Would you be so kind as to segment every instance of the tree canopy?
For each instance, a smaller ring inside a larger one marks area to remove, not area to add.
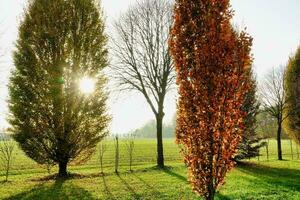
[[[233,12],[230,8],[229,0],[216,1],[212,0],[176,0],[174,17],[175,21],[171,33],[170,46],[177,73],[177,81],[179,93],[176,134],[178,143],[182,144],[185,163],[187,164],[193,189],[207,199],[213,199],[217,189],[224,181],[225,174],[235,165],[232,158],[235,154],[242,134],[245,128],[244,121],[246,114],[242,108],[249,85],[245,77],[251,67],[252,59],[250,54],[252,42],[252,38],[244,31],[238,32],[233,28],[230,22]]]
[[[117,61],[113,67],[114,75],[120,87],[125,90],[133,90],[138,92],[143,95],[151,110],[155,116],[156,120],[157,150],[157,163],[158,167],[163,168],[164,164],[162,132],[163,130],[164,106],[166,95],[175,80],[173,63],[169,51],[168,43],[170,28],[172,24],[172,11],[173,5],[167,0],[143,0],[135,2],[136,4],[128,9],[126,13],[121,16],[119,21],[115,22],[115,29],[116,33],[113,39],[113,51]]]
[[[290,58],[288,63],[287,66],[285,77],[285,93],[286,97],[288,100],[287,104],[287,108],[284,112],[287,117],[285,121],[284,122],[284,128],[286,133],[292,138],[300,145],[300,48],[299,46],[295,54],[291,57]]]
[[[14,55],[14,63],[16,68],[11,77],[9,86],[10,96],[9,106],[10,110],[10,120],[14,138],[25,153],[39,164],[53,163],[59,165],[59,176],[66,176],[68,162],[81,163],[88,159],[94,151],[97,143],[108,133],[107,128],[109,117],[106,112],[106,103],[107,95],[104,89],[106,80],[102,71],[108,65],[106,44],[108,39],[104,32],[104,25],[102,12],[98,3],[94,0],[57,0],[53,1],[39,0],[34,0],[29,2],[19,29],[19,34]],[[79,90],[79,82],[82,77],[88,77],[95,81],[95,90],[88,95]]]

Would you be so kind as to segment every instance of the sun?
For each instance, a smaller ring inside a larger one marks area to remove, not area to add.
[[[86,94],[90,94],[94,92],[95,88],[95,80],[91,78],[87,77],[84,77],[80,79],[79,84],[79,88],[82,93]]]

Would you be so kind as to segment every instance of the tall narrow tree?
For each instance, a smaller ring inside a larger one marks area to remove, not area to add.
[[[289,136],[294,139],[294,141],[300,145],[300,48],[299,46],[295,54],[291,57],[290,58],[287,66],[285,80],[285,93],[286,97],[284,98],[289,98],[289,101],[287,103],[287,109],[285,110],[284,111],[287,118],[284,122],[284,129]]]
[[[247,33],[243,32],[239,33],[235,31],[230,22],[232,18],[232,10],[230,9],[229,0],[215,1],[217,0],[176,0],[175,11],[174,17],[175,21],[172,31],[172,36],[170,42],[171,49],[177,73],[177,82],[179,89],[179,95],[177,115],[177,126],[176,130],[177,142],[185,147],[183,150],[185,159],[190,175],[190,181],[195,191],[207,199],[213,199],[217,188],[224,182],[224,178],[226,174],[234,165],[233,157],[237,150],[237,146],[244,128],[244,118],[246,115],[242,108],[249,85],[245,77],[247,72],[251,66],[252,60],[250,54],[252,39]]]
[[[117,82],[122,89],[134,90],[142,94],[145,98],[156,118],[157,148],[157,165],[162,168],[164,167],[163,144],[162,136],[164,112],[164,104],[166,95],[174,80],[173,64],[169,54],[168,43],[169,33],[172,23],[172,4],[167,0],[143,0],[137,2],[135,6],[131,7],[115,24],[116,33],[114,39],[114,53],[117,61],[113,68]]]
[[[9,108],[11,113],[10,122],[13,128],[14,138],[25,153],[39,164],[46,164],[52,161],[59,166],[59,177],[67,177],[67,166],[70,162],[75,163],[81,163],[88,159],[94,151],[97,143],[107,134],[107,125],[109,118],[106,113],[106,102],[107,96],[104,90],[105,79],[102,72],[103,68],[107,66],[107,52],[106,48],[107,38],[104,32],[104,26],[101,9],[95,0],[57,0],[53,1],[39,0],[31,0],[25,12],[19,30],[19,37],[17,41],[17,49],[14,54],[14,61],[16,69],[11,76],[9,88],[10,92]],[[89,77],[95,81],[95,91],[88,95],[79,90],[79,84],[81,77]]]

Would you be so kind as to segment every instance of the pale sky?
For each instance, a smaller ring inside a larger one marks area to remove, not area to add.
[[[264,75],[269,69],[286,63],[291,53],[295,51],[300,41],[300,13],[298,10],[300,6],[300,0],[231,0],[232,7],[235,11],[234,24],[240,27],[247,27],[247,30],[254,39],[253,48],[255,71],[261,80]],[[21,18],[22,10],[26,0],[0,0],[0,33],[2,33],[0,39],[0,53],[5,55],[1,58],[0,67],[0,127],[4,127],[8,125],[5,119],[8,112],[6,101],[7,97],[7,89],[6,85],[11,69],[13,69],[13,64],[11,60],[11,54],[17,35],[18,22]],[[142,96],[137,94],[121,94],[113,97],[109,102],[109,111],[113,118],[111,129],[111,133],[123,133],[140,127],[149,120],[154,119],[154,116]],[[115,19],[117,19],[120,13],[126,11],[129,5],[134,3],[137,0],[101,0],[107,17],[107,26]],[[166,122],[170,121],[175,112],[176,107],[175,103],[176,92],[174,91],[169,94],[165,104]]]

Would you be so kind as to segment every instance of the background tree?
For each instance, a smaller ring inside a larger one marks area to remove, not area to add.
[[[9,107],[11,112],[10,123],[13,128],[14,138],[25,153],[39,164],[47,164],[50,160],[59,166],[58,176],[63,177],[67,176],[67,166],[69,162],[80,163],[88,159],[94,151],[97,144],[107,133],[107,125],[109,118],[106,113],[106,102],[107,96],[104,90],[105,79],[101,70],[107,66],[107,50],[105,46],[108,40],[104,32],[104,26],[102,12],[95,0],[58,0],[54,1],[34,0],[29,2],[19,29],[19,35],[14,56],[14,62],[16,69],[12,74],[9,87],[10,93]],[[78,90],[79,81],[83,77],[91,77],[95,82],[95,91],[88,95]]]
[[[275,119],[266,112],[264,111],[262,107],[261,108],[256,118],[257,122],[257,134],[260,136],[258,137],[267,138],[269,139],[272,138],[276,139],[277,137],[277,123]]]
[[[132,170],[133,157],[134,149],[134,137],[136,137],[132,134],[129,134],[125,140],[126,149],[128,153],[129,161],[129,169],[131,173]]]
[[[239,33],[235,31],[230,22],[232,18],[232,10],[230,9],[229,0],[220,1],[210,0],[177,0],[175,6],[174,23],[170,45],[177,73],[177,83],[179,87],[179,95],[177,115],[177,126],[176,130],[177,142],[183,145],[185,163],[187,164],[190,175],[190,180],[194,190],[206,199],[213,199],[217,188],[224,182],[225,175],[234,165],[232,158],[236,152],[238,143],[244,130],[244,117],[246,116],[242,109],[249,86],[245,77],[251,65],[252,60],[250,54],[252,39],[247,33],[243,32]]]
[[[172,24],[172,5],[166,0],[156,1],[158,0],[143,0],[137,2],[137,4],[129,9],[125,14],[120,17],[120,20],[115,23],[116,35],[114,38],[114,52],[118,62],[112,67],[117,81],[124,89],[137,91],[142,94],[145,98],[155,116],[156,120],[157,148],[157,166],[163,168],[164,166],[162,132],[164,113],[164,102],[166,95],[174,80],[173,65],[169,54],[168,43],[169,31]]]
[[[118,174],[119,164],[119,159],[120,155],[119,148],[119,137],[117,134],[114,139],[115,151],[115,173]]]
[[[267,144],[266,143],[265,141],[262,141],[263,137],[257,135],[257,115],[259,111],[259,106],[260,106],[256,95],[257,87],[256,80],[254,76],[252,71],[250,71],[248,76],[246,76],[249,86],[249,90],[246,94],[244,103],[242,107],[242,111],[248,114],[246,116],[244,119],[245,128],[242,137],[241,141],[238,146],[238,153],[234,158],[234,160],[249,159],[253,157],[259,156],[259,149]]]
[[[103,140],[102,140],[99,145],[99,153],[100,167],[102,176],[104,174],[103,169],[103,163],[104,155],[107,150],[107,143]]]
[[[297,143],[300,145],[300,48],[299,46],[295,54],[291,57],[290,58],[287,66],[285,80],[284,79],[285,85],[285,91],[286,97],[284,98],[289,98],[289,101],[287,103],[286,109],[284,111],[285,116],[287,116],[287,117],[284,123],[284,129],[287,134]]]
[[[0,160],[4,170],[5,170],[5,181],[7,182],[8,180],[9,172],[11,168],[14,157],[13,152],[14,154],[15,144],[7,134],[3,132],[0,136]]]
[[[282,160],[282,148],[281,144],[282,126],[283,121],[287,118],[288,115],[287,110],[288,103],[288,99],[285,92],[285,85],[284,80],[285,72],[285,68],[281,66],[282,67],[280,67],[276,69],[275,68],[270,72],[261,86],[260,91],[260,96],[263,109],[266,112],[272,117],[276,119],[277,127],[277,142],[278,160]]]

